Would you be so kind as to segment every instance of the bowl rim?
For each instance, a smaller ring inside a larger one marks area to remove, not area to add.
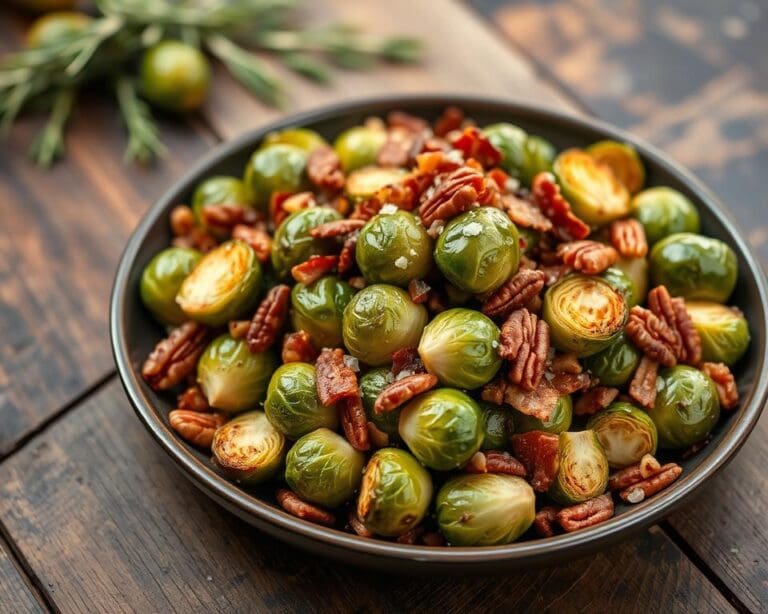
[[[631,511],[584,530],[546,538],[489,547],[436,548],[366,539],[299,519],[249,493],[216,473],[192,453],[187,448],[156,414],[137,374],[132,368],[126,335],[128,280],[143,241],[160,216],[165,215],[181,185],[190,183],[218,163],[249,145],[254,145],[270,131],[362,112],[369,108],[386,108],[456,106],[508,113],[512,117],[567,126],[572,129],[598,131],[606,138],[633,143],[645,159],[662,168],[684,184],[724,227],[755,283],[759,296],[762,321],[752,325],[768,331],[768,291],[764,272],[743,238],[743,234],[720,201],[692,173],[640,138],[592,117],[578,116],[544,105],[533,105],[513,99],[450,93],[425,95],[402,94],[357,98],[286,116],[217,145],[170,186],[148,209],[133,232],[120,259],[112,289],[110,309],[110,332],[113,355],[122,384],[136,413],[155,439],[189,479],[221,503],[245,516],[315,542],[320,546],[342,548],[362,554],[406,561],[437,563],[448,565],[471,562],[530,561],[550,561],[564,554],[594,550],[659,521],[726,465],[743,444],[756,424],[768,397],[768,383],[765,346],[760,353],[753,385],[736,419],[732,419],[721,440],[693,471],[686,473],[660,497],[654,497],[634,506]]]

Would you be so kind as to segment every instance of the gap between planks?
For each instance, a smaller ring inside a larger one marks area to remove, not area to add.
[[[11,563],[17,571],[25,586],[29,592],[43,609],[49,612],[59,612],[59,610],[50,599],[48,593],[41,583],[39,579],[32,568],[28,563],[22,553],[18,550],[5,525],[0,518],[0,548],[6,552]]]

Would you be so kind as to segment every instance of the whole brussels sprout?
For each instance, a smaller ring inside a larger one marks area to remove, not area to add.
[[[483,443],[481,449],[486,450],[505,450],[509,448],[511,435],[515,432],[515,423],[511,412],[501,406],[495,405],[485,402],[479,402],[483,415]]]
[[[246,206],[250,207],[247,191],[242,180],[232,176],[214,176],[203,181],[196,188],[192,198],[192,207],[197,223],[206,228],[203,213],[204,208],[209,205],[220,205],[224,204]]]
[[[410,401],[401,411],[399,423],[399,432],[402,439],[420,462],[428,467],[438,470],[451,470],[463,466],[482,447],[484,432],[483,414],[477,403],[463,392],[447,388],[442,388],[425,393]]]
[[[609,140],[604,140],[589,146],[586,151],[600,164],[608,167],[619,181],[632,193],[636,193],[642,188],[645,178],[645,171],[636,149],[631,144]]]
[[[637,194],[632,200],[631,205],[633,217],[643,225],[649,245],[653,245],[660,240],[672,234],[683,232],[699,233],[700,223],[698,211],[691,201],[681,193],[669,187],[653,187],[645,190]]]
[[[608,481],[609,464],[601,444],[596,434],[592,429],[578,432],[564,432],[559,435],[558,470],[556,477],[548,492],[549,496],[557,502],[564,505],[570,505],[583,502],[605,493]]]
[[[572,421],[572,400],[570,395],[566,394],[559,397],[556,406],[548,420],[541,420],[532,416],[524,414],[520,412],[515,412],[515,427],[517,433],[523,433],[533,431],[541,431],[554,434],[559,434],[566,431],[570,428]]]
[[[361,229],[355,250],[357,263],[364,277],[371,283],[385,283],[405,287],[413,280],[425,277],[432,267],[432,241],[424,228],[410,212],[399,210],[394,213],[380,213],[373,218]]]
[[[562,351],[575,353],[578,357],[585,357],[596,353],[608,346],[622,331],[628,315],[628,310],[623,295],[605,280],[595,276],[571,275],[561,280],[546,291],[543,304],[543,318],[550,327],[550,334],[553,345]]]
[[[316,385],[315,366],[306,363],[295,362],[281,365],[274,373],[269,383],[264,407],[267,417],[274,426],[290,439],[296,439],[319,428],[324,427],[334,430],[338,427],[338,416],[335,407],[324,406],[319,400]]]
[[[600,226],[630,214],[630,195],[628,190],[609,169],[601,165],[587,152],[577,149],[569,149],[559,154],[554,163],[553,168],[564,195],[572,207],[575,214],[590,225]]]
[[[343,319],[343,336],[344,344],[352,356],[371,366],[379,366],[390,363],[393,352],[406,347],[414,347],[418,342],[427,320],[427,312],[423,305],[414,304],[404,290],[393,286],[382,284],[374,284],[363,289],[355,295],[344,310]]]
[[[658,436],[656,427],[648,412],[642,410],[627,402],[614,402],[607,408],[591,417],[586,427],[595,432],[604,450],[610,466],[614,468],[622,468],[639,462],[645,454],[655,454]]]
[[[552,170],[554,161],[557,153],[553,145],[548,141],[541,137],[533,135],[529,135],[525,143],[523,151],[523,161],[520,169],[519,178],[524,184],[530,186],[534,177],[541,172],[549,172]]]
[[[462,214],[450,221],[438,238],[434,253],[435,262],[442,273],[452,284],[468,292],[478,294],[492,291],[497,288],[518,270],[520,254],[519,236],[516,227],[505,213],[493,207],[478,207]]]
[[[367,529],[379,535],[393,537],[400,536],[420,523],[426,514],[432,497],[433,489],[429,473],[408,452],[393,448],[383,448],[374,453],[365,468],[357,504],[357,514]]]
[[[701,339],[702,351],[702,360],[709,362],[721,362],[730,366],[737,362],[748,348],[750,341],[750,336],[748,324],[744,316],[739,309],[709,302],[702,302],[686,301],[686,308]]]
[[[318,350],[324,347],[336,347],[342,344],[342,319],[344,310],[356,291],[347,283],[334,276],[326,276],[308,285],[300,283],[296,284],[291,293],[292,310],[291,315],[293,326],[296,330],[304,330],[309,334],[313,344]]]
[[[599,352],[584,359],[584,365],[588,371],[600,380],[601,385],[619,387],[630,381],[642,357],[641,353],[622,333],[607,347]]]
[[[220,326],[231,320],[246,315],[256,305],[262,285],[262,268],[254,251],[247,243],[240,241],[228,241],[203,256],[192,271],[183,281],[176,297],[176,301],[188,318],[210,326]]]
[[[223,334],[212,341],[206,348],[200,358],[197,367],[197,381],[211,406],[227,413],[236,413],[254,408],[264,399],[269,381],[279,362],[272,352],[251,353],[244,339],[234,339],[228,334]]]
[[[313,130],[305,128],[290,128],[271,132],[264,137],[260,150],[272,145],[279,144],[285,144],[297,147],[309,153],[321,146],[327,144],[325,140],[320,134]]]
[[[604,279],[623,295],[628,309],[640,303],[634,282],[623,270],[617,267],[608,267],[600,276]]]
[[[649,413],[658,430],[658,445],[663,449],[679,449],[686,448],[705,439],[719,419],[720,411],[719,399],[714,382],[705,374],[697,369],[682,365],[662,370],[659,375],[658,391],[654,407]]]
[[[341,219],[341,215],[335,210],[328,207],[312,207],[295,212],[288,216],[276,229],[272,245],[271,260],[274,269],[279,278],[286,279],[290,276],[290,271],[292,267],[305,261],[312,255],[324,255],[339,249],[334,239],[315,239],[310,236],[310,230],[324,223]]]
[[[368,421],[372,422],[377,428],[388,435],[392,439],[399,440],[398,426],[399,422],[400,410],[378,413],[374,411],[375,402],[382,390],[394,380],[389,367],[379,367],[371,370],[361,377],[359,383],[359,388]]]
[[[272,194],[276,192],[300,192],[306,185],[305,169],[308,156],[307,152],[299,147],[287,144],[276,144],[258,149],[253,153],[246,166],[244,176],[244,182],[247,192],[248,200],[261,210],[266,210]]]
[[[140,294],[144,304],[161,323],[171,325],[181,325],[187,318],[181,308],[176,302],[176,296],[184,280],[198,263],[202,255],[199,251],[189,248],[169,247],[156,254],[143,270],[140,283]]]
[[[360,484],[365,456],[352,447],[345,438],[326,428],[320,428],[301,437],[291,448],[286,456],[285,479],[291,489],[307,501],[331,508],[337,507],[351,499]]]
[[[651,251],[650,258],[651,278],[653,285],[665,285],[672,296],[681,296],[685,299],[724,302],[729,298],[736,284],[738,271],[736,257],[732,249],[720,240],[689,233],[677,233],[658,242]]]
[[[511,543],[523,534],[533,523],[535,516],[535,495],[530,485],[520,477],[490,473],[458,475],[445,483],[436,496],[436,517],[440,530],[451,546],[491,546]]]
[[[524,152],[525,143],[528,137],[527,133],[519,127],[510,123],[497,123],[483,127],[483,132],[494,147],[502,153],[501,167],[508,173],[513,176],[519,178],[523,164]]]
[[[648,290],[648,271],[649,267],[647,258],[628,258],[620,257],[611,269],[620,269],[631,281],[633,286],[633,294],[636,304],[641,304],[645,301]]]
[[[368,166],[351,172],[347,177],[345,184],[345,193],[354,201],[370,198],[387,185],[400,183],[408,173],[406,169],[391,167]]]
[[[356,126],[345,131],[338,136],[334,143],[334,148],[341,162],[343,171],[347,173],[363,167],[375,164],[380,150],[387,138],[387,133],[382,127]]]
[[[474,389],[484,385],[493,378],[499,369],[502,362],[497,350],[499,342],[500,331],[494,322],[480,312],[463,308],[453,308],[438,314],[424,329],[418,347],[418,352],[427,370],[438,377],[443,384],[459,388]]]
[[[264,482],[276,474],[282,463],[285,451],[285,439],[282,433],[275,428],[261,411],[252,411],[237,416],[216,430],[214,434],[212,445],[213,460],[218,467],[229,476],[241,482],[252,484]]]

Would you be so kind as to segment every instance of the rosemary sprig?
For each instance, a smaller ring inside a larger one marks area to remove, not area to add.
[[[72,110],[76,91],[72,88],[61,88],[56,94],[53,100],[49,118],[45,126],[36,137],[31,146],[29,152],[30,157],[39,165],[43,167],[50,167],[55,160],[64,154],[64,129]]]
[[[129,141],[125,151],[124,158],[127,162],[137,161],[143,164],[149,163],[154,157],[161,157],[166,155],[167,151],[159,139],[156,126],[153,121],[148,105],[138,97],[135,83],[128,76],[119,76],[115,81],[115,92],[122,117],[129,135]]]

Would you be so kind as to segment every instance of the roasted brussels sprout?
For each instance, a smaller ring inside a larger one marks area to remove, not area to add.
[[[520,477],[491,473],[458,475],[444,484],[436,498],[436,516],[439,527],[449,544],[455,546],[490,546],[508,544],[520,537],[532,524],[535,517],[535,495],[530,485]]]
[[[643,225],[649,245],[653,245],[660,240],[672,234],[683,232],[698,233],[700,228],[699,214],[696,208],[688,198],[679,192],[669,187],[655,187],[644,190],[633,197],[631,204],[633,216]]]
[[[725,302],[730,296],[736,284],[738,271],[736,257],[732,249],[721,240],[689,233],[677,233],[658,242],[651,251],[650,260],[650,272],[653,285],[665,285],[672,296],[680,296],[692,300],[712,301],[720,303]]]
[[[144,304],[161,323],[171,325],[179,325],[187,319],[181,308],[176,302],[176,296],[184,280],[198,263],[202,255],[197,250],[189,248],[170,247],[163,250],[154,256],[143,271],[140,283],[140,294]]]
[[[392,439],[399,440],[398,426],[400,411],[398,410],[381,413],[374,412],[374,405],[377,398],[383,389],[394,380],[389,367],[381,367],[370,370],[360,378],[359,387],[362,400],[368,420]]]
[[[427,312],[423,305],[414,304],[405,290],[393,286],[382,284],[374,284],[363,289],[355,295],[344,310],[343,319],[343,341],[351,355],[370,366],[380,366],[389,363],[394,352],[403,348],[416,346],[427,321]]]
[[[336,347],[342,344],[342,316],[345,308],[354,295],[354,291],[349,284],[333,276],[325,276],[309,285],[298,283],[293,289],[291,293],[292,310],[291,315],[293,326],[296,330],[304,330],[309,334],[313,344],[318,350],[324,347]]]
[[[432,497],[433,489],[430,475],[409,452],[393,448],[383,448],[374,453],[365,468],[357,504],[357,514],[367,529],[379,535],[393,537],[401,535],[420,523],[426,514]]]
[[[279,143],[255,150],[246,166],[244,177],[244,182],[247,192],[248,201],[262,210],[266,209],[272,194],[276,192],[300,192],[306,185],[305,169],[308,155],[304,149],[293,145]]]
[[[375,164],[380,150],[387,138],[387,133],[383,128],[367,126],[356,126],[345,131],[338,136],[334,143],[334,148],[341,162],[344,172],[348,173],[363,167]]]
[[[192,208],[198,223],[204,227],[203,209],[208,205],[220,205],[224,204],[246,206],[250,206],[246,189],[241,179],[229,176],[215,176],[207,179],[198,185],[192,197]]]
[[[425,393],[412,400],[402,409],[399,422],[399,434],[410,450],[423,465],[438,470],[452,470],[463,466],[482,446],[484,433],[483,414],[477,403],[461,391],[448,388],[442,388]]]
[[[231,477],[243,482],[252,484],[264,482],[276,474],[282,463],[285,452],[285,437],[269,421],[262,411],[252,411],[237,416],[216,430],[212,444],[212,451],[215,464]]]
[[[295,362],[281,365],[274,373],[269,383],[264,407],[267,417],[274,426],[290,439],[296,439],[319,428],[324,427],[335,430],[338,425],[338,416],[335,407],[324,406],[320,401],[317,394],[314,366],[306,363]]]
[[[592,429],[578,432],[564,432],[559,435],[558,469],[556,477],[548,492],[551,498],[564,505],[570,505],[586,501],[604,493],[607,487],[609,468],[608,461],[599,439]]]
[[[427,370],[437,376],[443,384],[459,388],[474,389],[484,385],[494,377],[501,365],[501,359],[497,353],[500,331],[494,322],[478,311],[462,308],[453,308],[438,314],[424,329],[418,347],[419,354]]]
[[[177,40],[163,40],[146,49],[139,65],[139,79],[141,91],[145,99],[157,106],[171,111],[184,112],[194,110],[203,103],[207,95],[210,82],[210,66],[204,54],[196,47]]]
[[[628,310],[634,306],[640,304],[634,281],[621,269],[617,267],[610,267],[600,275],[606,281],[623,295]]]
[[[488,450],[505,450],[509,448],[511,435],[515,432],[515,423],[511,412],[503,407],[484,402],[479,402],[483,415],[483,443],[481,449]]]
[[[520,412],[515,412],[515,429],[517,433],[522,433],[532,431],[541,431],[555,434],[559,434],[566,431],[570,428],[572,421],[572,400],[570,395],[566,394],[560,396],[556,405],[549,419],[544,421],[529,415],[524,414]]]
[[[379,190],[388,185],[398,183],[404,178],[407,173],[405,169],[392,167],[388,168],[375,166],[368,166],[354,171],[349,174],[346,180],[345,189],[346,194],[353,200],[359,200],[371,197]]]
[[[277,144],[285,144],[297,147],[308,153],[310,153],[321,145],[327,144],[324,138],[319,134],[313,130],[304,128],[291,128],[282,130],[271,132],[265,136],[261,145],[261,149]]]
[[[705,439],[719,419],[720,411],[719,399],[714,382],[705,374],[697,369],[687,366],[679,365],[670,369],[663,369],[659,375],[658,392],[654,407],[649,413],[658,430],[658,446],[663,449],[679,449],[686,448]]]
[[[748,348],[750,341],[749,327],[745,318],[739,309],[722,305],[716,303],[687,301],[686,308],[701,339],[702,351],[702,360],[709,362],[721,362],[730,366],[737,362]]]
[[[553,168],[564,194],[576,215],[589,224],[600,226],[630,214],[630,196],[628,190],[610,170],[602,166],[587,152],[577,149],[569,149],[559,154],[554,163]]]
[[[501,163],[502,168],[512,176],[519,178],[523,164],[525,143],[528,137],[527,133],[522,129],[515,125],[508,123],[498,123],[486,126],[483,130],[484,133],[493,146],[502,153],[503,157]]]
[[[432,265],[432,241],[424,228],[413,214],[406,211],[399,210],[393,213],[379,213],[361,229],[356,248],[356,260],[362,274],[370,283],[386,283],[403,287],[407,286],[410,281],[423,278],[429,272]]]
[[[352,447],[345,438],[326,428],[320,428],[301,437],[291,448],[286,456],[285,479],[291,489],[307,501],[331,508],[337,507],[351,499],[360,484],[365,456]]]
[[[638,154],[634,147],[627,143],[608,140],[604,140],[589,146],[586,151],[601,165],[607,166],[618,180],[632,193],[636,193],[642,188],[645,178],[645,171]]]
[[[452,284],[466,291],[476,294],[488,292],[497,288],[518,270],[520,254],[519,236],[515,225],[501,210],[491,207],[479,207],[466,212],[455,218],[446,225],[437,242],[434,253],[435,262],[442,273]]]
[[[646,297],[648,290],[648,260],[645,258],[629,258],[619,257],[616,263],[611,268],[620,270],[631,280],[633,289],[633,295],[637,305],[645,302]]]
[[[591,417],[586,427],[595,432],[604,450],[610,466],[614,468],[622,468],[639,462],[645,454],[655,454],[657,446],[657,432],[656,427],[648,412],[642,410],[627,402],[615,402],[607,408]]]
[[[533,135],[529,135],[525,143],[523,151],[523,160],[519,175],[519,179],[526,185],[530,186],[535,175],[541,172],[549,172],[552,170],[554,161],[557,153],[553,145],[548,141],[541,137]]]
[[[206,348],[200,358],[197,367],[197,380],[211,406],[227,413],[236,413],[254,408],[264,399],[269,381],[278,364],[277,358],[271,351],[251,353],[244,339],[234,340],[229,334],[223,334],[212,341]]]
[[[192,271],[183,281],[175,300],[189,319],[212,326],[218,326],[244,315],[253,307],[258,299],[262,283],[262,268],[254,251],[246,242],[236,241],[228,241],[203,256]]]
[[[618,387],[624,385],[630,381],[642,357],[641,353],[622,333],[603,350],[584,359],[584,365],[588,371],[600,380],[601,385]]]
[[[541,236],[540,232],[530,229],[520,227],[518,231],[520,239],[520,248],[521,254],[528,254],[539,243]]]
[[[563,351],[576,353],[579,357],[585,357],[596,353],[608,346],[622,332],[628,313],[626,303],[622,294],[606,281],[598,277],[579,275],[569,275],[546,290],[543,306],[543,317],[550,327],[550,334],[553,345]]]
[[[276,229],[272,246],[271,261],[276,274],[282,279],[288,278],[292,267],[305,261],[312,255],[322,255],[327,254],[338,248],[335,242],[331,239],[315,239],[310,236],[310,231],[317,226],[330,221],[341,219],[341,215],[336,210],[326,207],[314,207],[297,211],[288,216]]]

